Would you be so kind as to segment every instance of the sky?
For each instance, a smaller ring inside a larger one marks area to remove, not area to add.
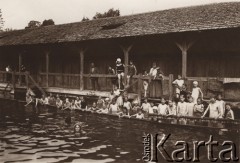
[[[23,29],[27,25],[29,21],[34,20],[41,22],[46,19],[53,19],[56,24],[61,24],[81,21],[83,17],[92,18],[96,12],[104,12],[111,8],[119,9],[121,15],[127,15],[154,11],[167,9],[180,7],[197,5],[223,2],[240,1],[240,0],[0,0],[0,8],[2,11],[2,16],[5,22],[4,25],[4,29],[8,28],[17,29]]]

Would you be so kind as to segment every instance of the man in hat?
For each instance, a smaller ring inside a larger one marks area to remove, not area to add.
[[[116,72],[118,79],[118,88],[121,89],[121,85],[124,85],[123,79],[124,75],[124,66],[125,68],[124,64],[122,64],[121,60],[119,57],[116,61]]]

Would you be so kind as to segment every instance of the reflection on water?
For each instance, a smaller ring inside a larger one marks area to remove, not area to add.
[[[77,112],[70,112],[72,122],[70,125],[66,124],[65,119],[68,114],[61,114],[55,115],[49,114],[41,115],[33,119],[26,118],[22,121],[12,121],[11,116],[0,119],[0,162],[67,162],[85,162],[83,163],[95,162],[99,163],[106,162],[142,162],[142,156],[143,150],[142,137],[145,133],[149,133],[172,134],[171,138],[166,144],[166,148],[169,150],[173,149],[174,143],[178,140],[184,140],[191,142],[194,140],[208,140],[211,133],[215,135],[214,139],[221,141],[235,137],[231,134],[219,136],[218,132],[196,129],[185,129],[160,125],[151,123],[125,119],[120,119],[117,117],[110,117]],[[83,122],[83,129],[86,133],[79,135],[74,134],[74,125],[78,122]],[[199,157],[204,159],[206,154]]]

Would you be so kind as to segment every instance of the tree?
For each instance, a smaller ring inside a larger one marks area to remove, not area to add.
[[[4,23],[2,16],[2,13],[0,8],[0,31],[4,30],[3,29]]]
[[[83,17],[81,21],[83,22],[84,21],[89,21],[89,18],[87,17]]]
[[[118,9],[116,10],[112,8],[110,9],[106,12],[102,13],[98,13],[98,11],[93,18],[93,19],[97,19],[109,17],[115,17],[120,16],[120,10]]]
[[[45,20],[43,21],[41,26],[44,26],[55,25],[54,21],[51,19],[47,19],[49,20]]]
[[[36,28],[41,26],[41,23],[39,21],[35,21],[33,20],[28,23],[28,26],[25,27],[25,29],[29,29]]]

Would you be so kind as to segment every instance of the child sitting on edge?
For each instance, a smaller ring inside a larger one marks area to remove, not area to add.
[[[127,97],[124,98],[123,107],[127,109],[127,112],[130,113],[130,111],[132,108],[131,103],[129,102]]]
[[[157,113],[157,107],[153,105],[155,104],[151,102],[150,104],[151,106],[149,109],[149,114],[153,114]]]
[[[168,111],[169,115],[177,115],[177,112],[175,103],[171,100],[169,100],[168,103]]]
[[[56,106],[58,109],[63,107],[63,101],[59,98],[61,97],[57,97],[56,102]]]
[[[225,114],[224,118],[227,119],[235,120],[234,119],[234,113],[231,108],[231,105],[230,104],[226,104],[225,108],[226,108]]]
[[[71,104],[71,108],[72,110],[76,109],[75,105],[75,101],[76,100],[72,99]]]
[[[161,100],[161,102],[158,106],[158,115],[167,115],[167,111],[168,107],[166,103],[166,101],[163,97]]]
[[[66,109],[71,109],[71,104],[68,98],[67,97],[63,106],[64,111]]]
[[[81,101],[79,97],[76,97],[75,103],[75,107],[76,109],[80,109],[81,107]]]
[[[203,115],[204,109],[204,105],[202,103],[202,99],[200,98],[197,99],[197,104],[194,105],[194,116],[197,117],[201,117]]]
[[[180,98],[180,100],[177,105],[177,116],[187,116],[188,115],[187,104],[185,101],[185,99],[183,95],[181,95]]]
[[[137,114],[132,115],[131,117],[136,117],[138,119],[144,119],[144,115],[141,109],[139,109]]]
[[[193,109],[194,111],[194,106],[195,104],[193,102],[193,97],[189,97],[187,105],[187,114],[188,112],[187,116],[193,117],[193,111],[194,113]]]
[[[98,110],[96,102],[94,102],[93,101],[92,106],[88,107],[87,111],[91,111],[94,112]]]
[[[112,104],[110,104],[109,111],[110,114],[116,114],[114,115],[118,114],[119,110],[118,104],[117,104],[115,99],[114,101],[113,99]]]
[[[100,95],[99,97],[96,104],[97,104],[97,108],[100,109],[102,109],[104,104],[104,101]]]
[[[134,101],[132,105],[133,105],[131,111],[130,110],[130,115],[138,114],[137,113],[140,108],[141,109],[138,102],[136,101]]]
[[[195,103],[197,103],[197,99],[200,97],[202,100],[203,98],[203,94],[201,89],[198,85],[198,82],[196,81],[193,82],[193,87],[191,96],[193,97],[193,103],[197,104]]]

